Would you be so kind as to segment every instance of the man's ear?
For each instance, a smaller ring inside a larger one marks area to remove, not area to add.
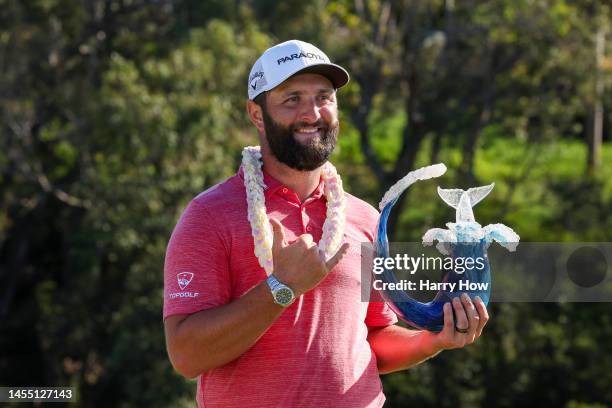
[[[258,129],[259,133],[264,133],[264,128],[263,113],[262,109],[258,104],[251,100],[247,100],[247,111],[249,118],[254,125]]]

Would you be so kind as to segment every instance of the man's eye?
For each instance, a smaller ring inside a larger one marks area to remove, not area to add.
[[[289,97],[286,101],[287,102],[297,102],[299,100],[298,96],[291,96],[293,97]]]

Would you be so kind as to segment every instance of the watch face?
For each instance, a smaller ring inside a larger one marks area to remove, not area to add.
[[[288,305],[293,299],[293,295],[292,291],[288,288],[284,287],[277,290],[275,294],[275,298],[278,303],[282,305]]]

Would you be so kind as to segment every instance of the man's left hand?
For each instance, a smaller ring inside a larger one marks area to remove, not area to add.
[[[477,295],[473,300],[465,293],[458,297],[453,299],[452,304],[447,302],[444,306],[444,326],[442,331],[434,335],[432,342],[434,346],[439,350],[453,349],[463,347],[476,341],[481,335],[484,327],[489,319],[488,313],[483,301]],[[453,309],[455,313],[455,317],[453,317]]]
[[[425,330],[413,330],[394,325],[371,329],[368,335],[368,341],[377,358],[377,365],[380,373],[384,374],[412,367],[434,356],[443,350],[463,347],[476,341],[480,336],[489,318],[485,305],[480,298],[476,297],[472,300],[465,294],[458,298],[454,299],[452,303],[444,304],[444,326],[441,332],[435,333]],[[455,313],[455,319],[453,315],[453,308]]]

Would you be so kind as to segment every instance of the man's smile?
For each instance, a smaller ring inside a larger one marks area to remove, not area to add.
[[[323,128],[314,126],[310,126],[306,127],[301,127],[297,128],[294,130],[294,134],[297,138],[302,139],[308,139],[313,138],[319,136],[320,138],[323,134]]]

